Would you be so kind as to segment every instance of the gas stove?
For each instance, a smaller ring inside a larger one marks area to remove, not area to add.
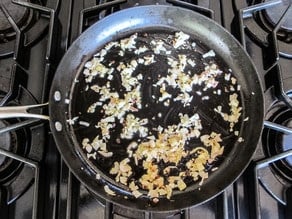
[[[175,219],[198,218],[256,218],[275,219],[292,218],[292,135],[292,22],[292,0],[233,0],[229,1],[191,0],[162,0],[158,1],[148,0],[135,1],[129,0],[100,1],[84,0],[80,1],[64,0],[1,0],[0,8],[0,106],[22,106],[47,102],[50,86],[58,63],[74,40],[85,30],[97,21],[115,12],[140,5],[166,4],[189,9],[215,20],[239,40],[252,59],[260,75],[265,99],[265,125],[256,151],[250,164],[242,176],[219,195],[211,200],[200,205],[173,212],[158,213],[137,211],[121,207],[93,195],[73,175],[63,161],[56,147],[47,122],[37,119],[10,118],[0,120],[0,218],[89,218],[154,218],[171,218]],[[48,114],[46,108],[35,109],[35,113]]]

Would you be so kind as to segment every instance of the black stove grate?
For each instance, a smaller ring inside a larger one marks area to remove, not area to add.
[[[30,159],[25,158],[16,154],[15,154],[3,149],[0,149],[0,154],[4,156],[6,156],[10,158],[26,164],[32,168],[33,168],[34,174],[34,180],[33,199],[32,218],[35,219],[39,218],[38,217],[38,204],[39,190],[40,176],[40,172],[39,163],[34,161]],[[1,218],[8,218],[9,214],[8,213],[7,205],[6,207],[5,204],[6,200],[1,200],[1,209],[0,214]],[[5,190],[4,192],[1,188],[0,193],[1,191],[1,195],[5,194]]]
[[[259,191],[259,184],[260,182],[265,183],[261,181],[260,180],[259,173],[258,173],[261,169],[269,167],[269,166],[278,161],[286,158],[290,156],[292,156],[292,149],[286,151],[273,156],[266,159],[261,160],[257,162],[254,168],[254,181],[255,191]],[[270,196],[276,200],[280,204],[285,206],[285,218],[291,218],[291,209],[289,208],[291,205],[292,200],[291,197],[290,193],[291,191],[291,187],[289,187],[285,188],[285,199],[284,201],[282,197],[278,197],[271,189],[264,185],[264,187]],[[255,192],[254,195],[255,195],[254,200],[255,198],[255,215],[257,219],[263,218],[262,215],[261,211],[260,194],[259,192]]]
[[[292,50],[291,41],[292,33],[290,29],[286,27],[290,20],[292,15],[291,1],[274,0],[258,1],[252,1],[248,7],[240,7],[238,2],[243,2],[241,1],[235,0],[235,5],[237,5],[239,11],[240,25],[241,26],[240,31],[246,30],[246,31],[255,41],[257,43],[264,47],[268,47],[272,43],[276,42],[278,52],[273,54],[281,55],[288,58],[292,58]],[[245,47],[245,39],[241,37],[241,42]],[[240,34],[243,36],[243,33]],[[273,22],[269,21],[273,20]]]
[[[263,56],[261,72],[265,77],[266,114],[267,121],[264,122],[265,128],[263,132],[262,139],[259,150],[263,150],[262,155],[254,164],[250,170],[253,180],[248,183],[252,188],[251,190],[255,196],[251,196],[251,208],[253,218],[274,218],[279,215],[283,215],[283,218],[291,218],[291,209],[288,207],[291,206],[291,182],[285,178],[289,175],[292,176],[292,173],[285,160],[290,159],[292,152],[292,147],[284,145],[284,140],[276,140],[285,138],[291,134],[292,130],[289,124],[292,105],[290,90],[292,84],[286,79],[291,67],[291,46],[280,37],[284,31],[282,27],[292,14],[292,4],[290,1],[281,13],[276,15],[279,19],[266,29],[266,23],[258,21],[263,19],[264,14],[273,11],[283,4],[283,1],[277,1],[252,2],[250,6],[241,8],[239,11],[240,39],[243,45],[251,55],[254,53],[250,48],[250,43],[253,42],[259,46]],[[265,207],[278,210],[276,214],[271,211],[265,214]],[[284,116],[278,114],[284,110],[287,112]],[[288,30],[285,34],[290,37],[292,35]],[[267,201],[271,199],[275,200],[275,203]],[[288,89],[284,82],[288,82]],[[283,175],[283,170],[287,175]]]
[[[59,4],[58,0],[47,1],[44,3],[38,1],[16,0],[7,0],[0,4],[1,13],[2,11],[3,15],[1,17],[3,30],[0,30],[0,57],[9,55],[14,54],[14,58],[18,55],[18,51],[23,47],[20,46],[28,46],[37,42],[37,41],[42,35],[46,31],[47,27],[51,29],[52,25],[48,26],[48,22],[44,19],[45,15],[49,15],[51,19],[50,23],[52,23],[55,16],[53,15]],[[49,46],[47,49],[47,53],[51,52]],[[49,30],[49,35],[52,35],[52,31],[53,30]],[[24,18],[20,19],[19,16],[23,15]],[[20,20],[25,20],[22,22],[18,21]],[[51,43],[50,39],[49,45]]]
[[[52,69],[53,52],[55,35],[56,21],[55,13],[60,1],[50,0],[44,2],[19,0],[9,1],[9,4],[0,3],[0,7],[1,19],[6,19],[6,24],[11,27],[5,31],[0,30],[0,51],[0,90],[0,106],[21,106],[40,103],[47,99],[48,91]],[[3,159],[16,164],[18,169],[6,180],[0,178],[0,218],[43,218],[44,210],[43,206],[47,199],[42,195],[48,179],[45,172],[47,171],[45,161],[52,158],[48,154],[52,150],[45,147],[49,138],[46,135],[48,128],[44,122],[37,119],[24,119],[15,118],[0,120],[6,125],[1,125],[0,135],[16,139],[16,147],[21,149],[21,153],[17,150],[4,149],[1,144],[5,142],[0,142],[0,155]],[[19,11],[23,10],[30,15],[24,26],[15,17],[15,13],[12,7],[17,7]],[[9,30],[12,33],[10,38],[5,39],[8,35]],[[41,113],[44,111],[38,110],[37,113]],[[55,156],[59,155],[54,150]],[[48,176],[53,175],[48,172]],[[26,133],[21,135],[17,133]]]

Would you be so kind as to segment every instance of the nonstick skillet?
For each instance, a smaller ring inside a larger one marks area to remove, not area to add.
[[[170,6],[160,6],[141,6],[123,10],[106,17],[89,28],[76,39],[62,59],[55,74],[50,93],[49,102],[49,108],[50,126],[59,150],[66,163],[77,178],[94,194],[120,205],[139,210],[156,211],[170,211],[196,205],[206,201],[218,194],[239,177],[248,164],[256,148],[263,124],[263,101],[262,90],[256,70],[251,60],[237,41],[224,29],[213,21],[201,15],[186,9]],[[242,118],[249,118],[247,122],[240,123],[240,135],[245,141],[234,143],[224,158],[217,171],[213,172],[201,186],[195,185],[189,187],[185,190],[174,192],[171,201],[163,198],[156,205],[150,205],[148,197],[133,198],[128,190],[113,180],[101,170],[92,165],[80,149],[80,143],[76,139],[76,133],[68,121],[72,118],[72,111],[75,103],[82,104],[82,99],[76,97],[77,92],[76,79],[82,70],[86,62],[101,48],[107,43],[123,38],[133,33],[148,32],[167,32],[182,31],[190,35],[194,39],[204,43],[207,47],[214,50],[215,52],[232,71],[241,87],[240,91],[242,106]],[[31,107],[13,108],[2,107],[2,118],[7,118],[12,116],[47,118],[46,116],[30,114],[25,113]],[[104,190],[104,185],[107,185],[119,195],[110,197]],[[101,175],[101,179],[96,179],[97,173]]]

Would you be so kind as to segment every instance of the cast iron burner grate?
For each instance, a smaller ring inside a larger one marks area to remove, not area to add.
[[[288,198],[287,193],[288,189],[292,186],[292,165],[291,161],[292,157],[292,147],[291,143],[292,133],[291,125],[292,117],[292,110],[285,105],[281,102],[277,102],[270,108],[266,116],[267,120],[283,127],[283,131],[278,131],[270,129],[263,129],[262,140],[263,149],[265,154],[268,159],[265,160],[268,162],[260,161],[256,168],[259,173],[258,174],[260,182],[265,189],[275,200],[283,205],[291,204],[291,199]]]
[[[292,151],[291,149],[284,152],[278,154],[274,156],[261,160],[257,162],[254,168],[253,188],[255,192],[254,195],[254,199],[255,203],[253,205],[255,211],[255,215],[257,219],[262,218],[261,208],[264,207],[261,203],[262,200],[260,196],[261,196],[260,189],[260,185],[262,185],[266,192],[274,199],[280,204],[285,207],[285,214],[284,212],[285,218],[291,218],[292,214],[291,213],[291,184],[278,181],[280,180],[276,178],[272,178],[269,176],[277,176],[270,172],[271,170],[270,166],[292,155]]]
[[[281,56],[288,59],[292,58],[292,44],[288,44],[284,47],[283,41],[279,40],[277,36],[282,25],[288,18],[292,9],[292,5],[290,2],[288,6],[285,10],[277,24],[265,37],[267,40],[267,45],[264,45],[263,49],[264,63],[263,63],[265,70],[265,77],[269,77],[273,79],[266,82],[272,83],[268,86],[274,86],[275,90],[275,95],[281,100],[286,103],[286,105],[292,109],[292,101],[284,88],[284,79],[283,75],[284,73],[288,74],[288,72],[282,72],[280,61],[279,60]],[[273,7],[278,7],[279,1],[270,1],[250,6],[239,10],[239,19],[241,39],[242,44],[246,49],[245,30],[249,34],[251,30],[249,24],[254,23],[255,19],[252,18],[258,13],[268,8]],[[255,29],[258,31],[264,31],[259,27]]]
[[[24,28],[30,23],[31,18],[30,14],[32,13],[26,8],[24,8],[15,4],[14,4],[9,0],[4,0],[1,5],[1,9],[4,10],[4,8],[6,9],[8,13],[17,25]],[[4,12],[2,11],[0,15],[0,27],[1,39],[3,42],[8,41],[12,36],[16,34],[13,29],[13,28],[6,17]]]
[[[292,2],[291,0],[284,0],[276,7],[270,7],[264,10],[264,15],[269,23],[270,28],[271,27],[275,27],[287,8]],[[290,12],[286,12],[289,14],[286,20],[285,20],[281,26],[281,28],[283,32],[285,31],[289,33],[292,31],[292,10],[288,11]],[[265,0],[265,2],[270,2],[273,0]],[[290,42],[291,42],[291,37],[289,38]],[[267,28],[269,28],[268,26]]]
[[[22,120],[15,118],[12,119],[8,119],[0,120],[0,139],[1,143],[0,148],[0,175],[1,191],[6,190],[7,193],[6,198],[6,203],[11,203],[24,192],[30,185],[34,177],[34,173],[31,168],[29,168],[22,163],[19,159],[14,159],[17,157],[25,159],[32,159],[39,162],[43,156],[44,148],[37,143],[41,141],[42,133],[37,127],[41,122],[37,120]],[[19,88],[12,91],[18,94],[12,95],[8,93],[5,96],[1,95],[1,106],[12,106],[32,104],[36,103],[34,99],[28,91],[20,85],[18,84]],[[7,151],[11,156],[4,155]],[[12,96],[14,99],[10,100]]]
[[[3,0],[0,4],[0,57],[4,57],[12,54],[17,52],[17,51],[21,45],[28,46],[36,42],[41,36],[47,28],[48,28],[49,24],[47,20],[44,16],[51,12],[41,5],[44,5],[53,9],[57,8],[58,4],[58,0],[50,0],[46,1],[40,0]]]
[[[10,30],[11,32],[8,39],[0,42],[0,107],[5,106],[20,106],[36,104],[45,100],[52,69],[51,64],[54,34],[53,33],[57,27],[55,25],[55,9],[60,5],[58,0],[31,1],[23,0],[10,0],[11,4],[16,5],[19,9],[25,11],[26,21],[28,25],[24,26],[22,22],[13,15],[13,10],[8,5],[0,3],[0,14],[5,16],[0,21],[6,20],[2,23],[3,30],[0,30],[1,39],[5,38],[3,34],[4,31],[7,37]],[[44,150],[49,151],[55,149],[45,148],[46,134],[47,129],[43,121],[36,119],[25,119],[14,118],[0,120],[0,141],[5,140],[7,144],[0,144],[0,155],[1,159],[0,170],[0,218],[42,218],[43,208],[39,207],[44,202],[46,202],[46,196],[39,196],[40,190],[44,188],[51,174],[40,170],[40,166],[44,167],[44,159],[48,159],[45,155]],[[55,151],[54,157],[49,160],[54,160],[58,155]],[[55,168],[50,166],[50,170]]]
[[[254,210],[254,214],[255,218],[262,218],[265,213],[266,202],[268,207],[274,202],[266,200],[271,199],[275,201],[278,206],[278,212],[281,211],[285,218],[291,218],[291,198],[292,174],[291,157],[292,153],[291,142],[291,137],[292,131],[291,127],[292,111],[292,102],[289,93],[291,90],[291,81],[289,74],[291,64],[292,52],[290,22],[292,11],[292,6],[291,1],[263,0],[259,1],[247,1],[248,7],[239,9],[240,38],[245,48],[249,51],[249,42],[255,42],[261,51],[263,57],[261,69],[264,76],[265,84],[266,109],[265,126],[259,146],[258,153],[261,154],[249,173],[253,176],[253,181],[249,182],[254,195],[250,208]],[[239,1],[234,0],[239,7]]]
[[[252,1],[248,1],[249,6],[243,9],[239,8],[237,9],[241,11],[240,17],[243,19],[241,24],[242,26],[241,30],[246,29],[249,35],[259,44],[265,47],[269,47],[271,41],[276,40],[279,48],[279,54],[284,57],[292,58],[292,32],[291,30],[292,4],[291,0],[254,0]],[[235,0],[235,5],[241,5],[239,0]]]
[[[23,155],[25,151],[24,151],[26,147],[21,146],[26,144],[25,143],[20,141],[24,141],[27,136],[26,137],[26,132],[23,130],[19,130],[11,132],[6,132],[1,135],[0,136],[1,148],[14,153]],[[20,167],[19,163],[12,160],[7,157],[3,156],[0,155],[0,183],[4,183],[10,180],[8,179],[14,178],[18,171]],[[10,121],[2,120],[4,121],[0,121],[0,129],[6,128],[10,125],[16,122],[14,121]]]
[[[34,188],[33,203],[34,207],[32,211],[32,218],[37,218],[38,195],[39,183],[40,179],[39,174],[39,164],[36,162],[13,153],[6,150],[0,148],[0,155],[8,157],[9,159],[13,159],[15,161],[20,162],[25,166],[27,170],[30,170],[30,172],[31,179],[34,179]],[[1,186],[0,189],[0,202],[1,206],[0,217],[3,218],[8,218],[9,212],[7,205],[8,204],[13,200],[9,201],[9,195],[11,191],[7,189],[13,189],[13,190],[17,189],[17,185],[13,186],[11,183],[10,187],[5,187],[5,185]],[[18,186],[22,184],[22,178],[28,177],[25,175],[21,175],[20,179],[13,182],[17,182]],[[32,181],[30,180],[29,184]]]
[[[153,1],[154,0],[145,0],[139,1],[139,4],[137,1],[129,0],[117,0],[113,1],[102,1],[102,4],[101,4],[86,8],[80,11],[79,28],[79,34],[80,34],[87,28],[94,23],[108,15],[117,11],[124,9],[141,5],[146,5],[153,4]],[[208,17],[213,19],[214,17],[214,12],[211,10],[207,8],[196,5],[191,1],[168,0],[161,0],[157,1],[154,1],[156,5],[157,4],[165,4],[183,7],[200,13]]]
[[[287,134],[273,130],[269,129],[265,129],[262,136],[264,149],[268,157],[274,156],[281,153],[292,149],[291,141],[292,139],[292,134]],[[292,110],[288,108],[282,104],[275,104],[268,114],[269,118],[267,120],[284,126],[290,128],[292,127]],[[292,157],[288,157],[273,164],[272,166],[277,173],[286,180],[292,183]]]

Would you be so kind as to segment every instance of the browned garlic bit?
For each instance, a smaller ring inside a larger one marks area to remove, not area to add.
[[[213,162],[215,158],[223,154],[224,148],[224,146],[222,146],[221,147],[220,142],[222,142],[221,135],[214,132],[213,132],[209,135],[204,135],[200,138],[203,143],[207,148],[210,147],[211,147],[211,152],[209,157],[208,162],[211,163]]]
[[[210,172],[214,171],[219,167],[213,166],[217,158],[223,154],[224,148],[223,141],[220,134],[207,127],[203,127],[203,117],[195,108],[201,101],[210,102],[213,97],[223,97],[224,93],[229,99],[230,112],[222,112],[222,105],[216,105],[214,111],[225,120],[236,137],[240,135],[239,131],[233,131],[235,125],[239,122],[242,110],[239,99],[240,86],[230,70],[224,73],[216,62],[212,61],[216,55],[214,51],[210,50],[200,55],[200,59],[189,56],[182,51],[186,49],[196,50],[197,43],[190,40],[190,36],[182,32],[177,32],[166,39],[154,38],[148,44],[137,42],[140,35],[136,33],[126,38],[109,43],[89,61],[85,65],[83,73],[87,87],[84,92],[90,92],[99,95],[98,101],[91,103],[87,109],[87,114],[99,113],[103,115],[94,126],[99,132],[93,140],[86,137],[82,139],[82,146],[89,159],[96,160],[101,157],[105,159],[115,159],[110,167],[109,174],[119,183],[128,186],[134,197],[148,196],[156,204],[162,196],[170,200],[174,190],[184,191],[188,186],[186,178],[191,179],[201,185],[208,177]],[[154,115],[148,116],[140,112],[153,105],[143,100],[146,80],[151,81],[153,88],[159,93],[150,93],[149,98],[161,108],[166,109],[171,108],[173,103],[180,106],[182,110],[176,115],[177,124],[164,125],[153,123],[154,120],[163,121],[166,111],[160,110]],[[155,81],[145,72],[145,68],[149,69],[158,63],[161,56],[165,56],[168,68],[164,73],[159,72]],[[110,141],[122,146],[126,156],[120,158],[111,151]],[[120,58],[130,53],[130,59],[117,59],[106,61],[107,54],[114,52]],[[115,192],[105,185],[103,190],[110,195],[115,196]],[[119,89],[113,89],[112,84],[116,79],[118,74]],[[80,117],[75,117],[67,122],[73,126]],[[224,79],[227,85],[221,88],[217,85]],[[138,168],[142,171],[137,178],[134,171]],[[175,55],[169,47],[177,49]],[[100,180],[100,175],[96,174],[96,179]],[[192,72],[198,65],[199,70]],[[211,165],[211,171],[205,170]],[[115,131],[115,139],[111,133]],[[237,141],[242,142],[242,136]],[[198,142],[194,146],[193,141]],[[103,82],[97,83],[98,79]]]
[[[176,32],[175,35],[175,39],[173,41],[173,46],[175,49],[185,44],[185,41],[189,39],[190,36],[180,31],[181,32]]]
[[[243,108],[239,107],[238,95],[235,93],[231,95],[230,94],[229,98],[230,114],[224,113],[222,111],[222,106],[216,106],[218,107],[214,109],[214,111],[220,114],[224,120],[229,122],[230,124],[230,131],[233,131],[233,128],[234,126],[238,121],[241,115],[241,111],[242,109]]]
[[[104,188],[105,192],[110,195],[112,196],[116,196],[116,193],[114,191],[110,189],[108,185],[105,185]]]
[[[148,130],[147,128],[142,125],[144,125],[148,123],[148,119],[145,119],[147,118],[140,120],[142,119],[137,118],[132,114],[128,114],[126,117],[124,126],[122,130],[121,137],[122,138],[129,139],[133,138],[133,135],[138,132],[141,138],[142,137],[146,137],[148,134]]]
[[[114,165],[110,171],[110,174],[116,175],[115,179],[117,182],[121,182],[122,184],[127,185],[128,178],[132,173],[132,169],[130,165],[128,164],[130,160],[128,159],[130,158],[125,158],[125,159],[120,162],[120,163],[116,161],[114,164]]]

